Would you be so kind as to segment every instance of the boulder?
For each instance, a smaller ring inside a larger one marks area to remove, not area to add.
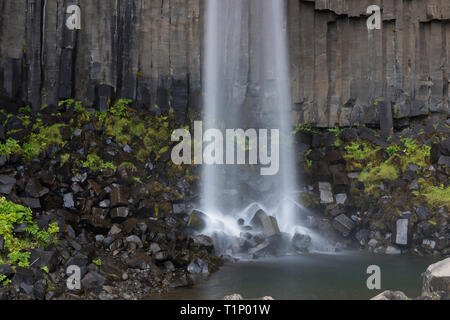
[[[292,245],[295,249],[300,251],[303,252],[307,252],[311,244],[311,238],[309,235],[298,233],[300,232],[296,232],[293,237],[292,240]]]
[[[25,188],[25,190],[31,197],[35,198],[39,198],[49,193],[49,189],[45,187],[43,187],[37,179],[33,179],[29,180]]]
[[[89,292],[89,291],[101,289],[105,281],[105,280],[104,276],[99,273],[94,271],[89,271],[91,272],[87,273],[81,281],[82,288],[85,292]]]
[[[387,290],[372,298],[370,299],[373,300],[408,300],[408,298],[403,292],[399,291],[393,291]]]
[[[126,193],[124,187],[120,186],[118,186],[111,189],[110,198],[110,203],[111,207],[113,207],[123,205],[127,205],[128,203],[128,198]]]
[[[256,258],[257,257],[263,256],[266,252],[267,253],[270,246],[270,244],[268,240],[266,240],[255,247],[250,249],[249,250],[249,255]]]
[[[334,199],[332,191],[331,184],[328,182],[319,182],[320,200],[321,203],[324,204],[334,203]]]
[[[190,228],[196,231],[200,232],[205,229],[207,224],[208,218],[208,216],[202,212],[198,210],[193,210],[189,218],[187,225]]]
[[[429,266],[426,271],[422,275],[423,282],[422,291],[422,296],[429,296],[437,294],[443,298],[447,298],[450,297],[450,258],[440,261]]]
[[[350,234],[353,229],[355,225],[353,221],[344,214],[342,214],[333,219],[332,224],[335,229],[341,233],[342,233],[342,235],[346,237]]]
[[[398,219],[396,223],[396,241],[395,243],[399,245],[407,245],[408,243],[408,228],[409,220],[407,219]]]
[[[113,218],[124,218],[128,217],[129,213],[129,211],[128,207],[119,207],[112,209],[110,213],[112,219]]]
[[[255,213],[250,221],[250,226],[251,226],[256,229],[262,230],[263,228],[263,222],[267,215],[265,211],[261,209],[260,209]]]
[[[263,218],[263,226],[264,234],[268,237],[270,237],[281,234],[280,233],[280,231],[276,218],[272,216],[267,216]]]

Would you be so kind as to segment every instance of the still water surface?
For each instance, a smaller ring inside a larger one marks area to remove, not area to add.
[[[345,253],[341,254],[315,254],[300,256],[291,256],[251,261],[242,261],[235,263],[227,263],[219,271],[208,278],[192,287],[175,289],[167,294],[149,297],[152,299],[163,299],[198,300],[221,299],[225,296],[236,292],[247,298],[253,298],[265,296],[271,296],[276,299],[305,299],[309,300],[322,299],[332,300],[347,299],[368,299],[385,290],[399,290],[404,292],[410,297],[418,297],[421,292],[421,275],[429,265],[437,260],[412,256],[395,256],[373,255],[358,253]],[[381,290],[368,290],[366,283],[367,279],[370,275],[366,273],[369,265],[378,265],[381,269]]]

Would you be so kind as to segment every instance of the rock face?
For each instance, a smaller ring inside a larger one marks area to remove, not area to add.
[[[58,99],[73,97],[104,110],[109,98],[119,97],[133,99],[139,107],[148,108],[156,104],[163,110],[172,106],[180,116],[192,108],[200,107],[204,5],[200,0],[181,1],[177,0],[85,1],[3,0],[0,12],[0,88],[4,96],[29,102],[37,112],[41,104],[56,104]],[[356,0],[325,1],[321,0],[288,0],[287,4],[292,80],[293,117],[297,120],[322,126],[346,125],[378,122],[379,117],[386,119],[422,115],[432,112],[448,113],[448,94],[450,26],[444,21],[450,19],[450,7],[446,1],[423,0],[403,1],[389,0],[382,3],[383,29],[368,31],[366,9],[373,2]],[[258,61],[249,54],[259,49],[258,33],[260,26],[252,20],[258,1],[245,0],[242,23],[242,40],[239,49],[244,60],[236,78],[243,79],[245,95],[257,86]],[[65,8],[73,2],[81,6],[81,30],[70,31],[65,26]]]
[[[435,294],[439,295],[442,298],[446,298],[450,296],[450,258],[445,259],[429,266],[423,275],[422,274],[423,279],[422,296],[431,296]]]

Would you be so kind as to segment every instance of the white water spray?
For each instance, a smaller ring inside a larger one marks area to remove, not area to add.
[[[259,176],[259,171],[251,167],[208,165],[202,166],[202,210],[214,221],[222,221],[218,223],[209,223],[207,233],[225,232],[238,237],[240,230],[236,222],[237,218],[251,219],[256,209],[261,208],[277,218],[281,231],[291,233],[295,231],[296,217],[301,210],[292,199],[296,194],[295,150],[291,139],[292,125],[290,121],[291,104],[286,12],[285,1],[263,0],[206,0],[205,42],[203,80],[204,130],[211,128],[227,129],[257,127],[266,129],[275,128],[280,130],[280,169],[278,175],[265,177]],[[250,105],[246,99],[251,96],[256,103]],[[252,38],[251,33],[258,35]],[[248,69],[247,73],[241,71]]]

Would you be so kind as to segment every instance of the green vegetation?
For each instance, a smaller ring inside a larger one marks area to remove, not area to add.
[[[336,128],[331,128],[327,130],[332,133],[337,137],[342,131],[343,130],[338,127],[334,127]]]
[[[22,150],[18,141],[12,138],[8,138],[6,142],[3,144],[4,143],[0,143],[0,155],[5,156],[8,158],[12,155],[10,154],[16,154],[21,152],[21,150]]]
[[[0,236],[2,236],[4,241],[4,247],[0,254],[0,264],[8,264],[13,267],[18,266],[25,267],[29,266],[30,249],[46,246],[53,242],[57,241],[56,235],[59,231],[58,223],[53,223],[49,225],[47,230],[41,230],[37,224],[33,221],[31,209],[8,201],[4,198],[0,198]],[[14,231],[16,227],[23,224],[26,224],[25,232],[17,235]]]
[[[312,159],[311,161],[308,157],[312,151],[312,149],[310,149],[306,152],[305,157],[305,161],[307,165],[308,168],[311,168],[312,166],[312,162],[313,164]]]
[[[51,126],[46,127],[42,126],[38,122],[36,127],[37,133],[32,133],[29,138],[28,142],[23,144],[23,150],[24,160],[28,161],[38,156],[42,152],[48,149],[52,145],[63,146],[66,144],[62,139],[61,131],[60,129],[66,125],[62,124],[55,124]]]
[[[294,135],[298,133],[298,132],[313,133],[319,133],[320,131],[312,126],[312,124],[308,123],[301,123],[296,126],[292,133]]]
[[[369,143],[365,141],[359,140],[357,140],[346,146],[345,145],[345,150],[346,152],[344,156],[345,159],[350,160],[359,161],[367,159],[372,156],[375,152],[379,150],[381,148],[376,148],[374,147]]]
[[[405,146],[404,152],[405,156],[400,158],[401,162],[401,167],[403,171],[406,170],[410,163],[415,164],[421,169],[426,168],[429,164],[430,155],[431,151],[431,147],[424,144],[420,144],[415,140],[409,139],[411,138],[407,138],[402,140],[402,141]]]
[[[102,260],[100,259],[95,259],[97,260],[93,260],[92,263],[95,264],[95,265],[100,267],[101,265],[102,267]]]
[[[420,191],[414,191],[414,194],[419,197],[423,197],[426,201],[429,206],[433,208],[439,208],[444,206],[450,209],[450,186],[444,187],[445,185],[435,186],[428,181],[422,178],[418,179]]]
[[[117,169],[117,165],[116,167],[112,162],[104,162],[98,155],[94,154],[89,154],[87,157],[86,161],[82,161],[81,163],[82,167],[87,168],[88,168],[92,171],[97,171],[101,169],[111,169],[114,171],[118,170]]]

